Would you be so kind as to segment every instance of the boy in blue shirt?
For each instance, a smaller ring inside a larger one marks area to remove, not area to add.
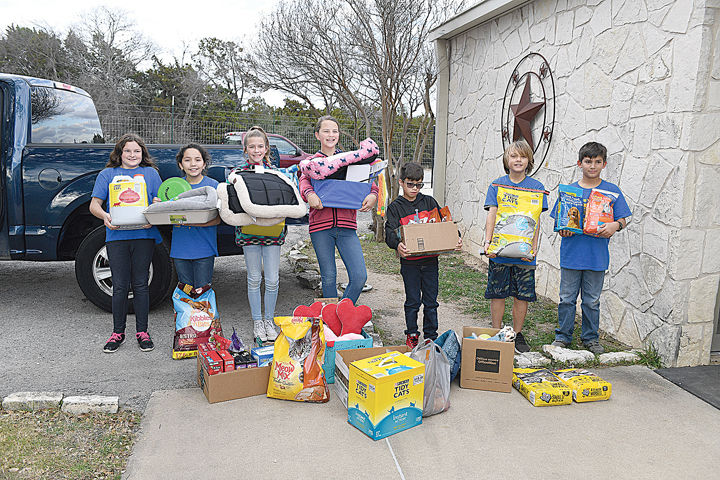
[[[582,314],[581,340],[584,347],[596,355],[605,352],[599,341],[599,333],[600,295],[602,290],[605,272],[609,265],[609,238],[624,228],[631,213],[624,196],[618,186],[600,178],[601,173],[607,164],[607,150],[603,145],[596,142],[590,142],[580,147],[577,164],[583,174],[582,178],[571,185],[583,188],[583,205],[586,206],[592,189],[600,189],[617,194],[617,198],[613,204],[614,221],[602,224],[598,229],[598,237],[561,230],[560,264],[561,268],[560,301],[558,308],[559,326],[556,330],[555,340],[552,345],[566,348],[571,344],[574,328],[577,296],[580,292],[582,300],[581,306]],[[557,201],[551,213],[553,219],[557,214]]]
[[[536,267],[536,258],[516,258],[498,257],[494,254],[487,254],[489,259],[487,288],[484,297],[490,300],[492,327],[498,329],[502,327],[502,320],[505,310],[505,298],[513,297],[512,315],[513,319],[513,328],[516,332],[515,349],[519,354],[529,352],[530,348],[521,332],[528,309],[528,303],[536,300],[534,271]],[[484,207],[488,212],[486,221],[484,251],[488,251],[494,231],[498,207],[498,190],[495,184],[505,185],[517,188],[545,191],[545,187],[539,181],[527,176],[533,169],[534,164],[532,148],[523,139],[509,145],[503,155],[503,164],[506,175],[495,180],[488,188]],[[539,237],[539,231],[533,240],[533,251],[537,252]],[[542,211],[548,210],[547,196],[543,194]]]

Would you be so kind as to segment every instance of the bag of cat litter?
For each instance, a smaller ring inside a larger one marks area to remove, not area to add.
[[[281,331],[274,344],[274,352],[267,392],[268,397],[288,400],[323,403],[329,401],[329,391],[322,366],[324,361],[325,343],[323,324],[321,318],[311,317],[275,317],[274,321],[280,327]]]
[[[573,400],[578,403],[603,400],[609,399],[612,392],[612,387],[611,383],[604,380],[593,373],[583,369],[562,369],[552,372],[571,389]]]
[[[567,405],[572,403],[571,390],[564,382],[548,369],[516,368],[513,371],[513,386],[535,406]]]
[[[583,192],[582,188],[569,185],[559,185],[558,189],[559,195],[557,206],[554,231],[566,230],[574,233],[583,234]]]
[[[533,240],[539,229],[539,220],[543,205],[543,198],[548,192],[541,190],[528,189],[497,184],[493,184],[497,189],[497,200],[498,206],[495,225],[490,245],[485,253],[495,254],[500,257],[523,258],[534,258],[536,253],[533,249]]]
[[[609,223],[614,221],[614,216],[613,205],[619,194],[599,189],[592,189],[589,197],[587,203],[583,228],[583,233],[594,236],[598,236],[598,228],[605,223]]]

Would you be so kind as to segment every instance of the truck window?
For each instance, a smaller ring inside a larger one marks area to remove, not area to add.
[[[281,155],[289,155],[294,156],[296,153],[296,148],[291,144],[283,139],[276,137],[270,137],[269,141],[271,145],[275,145]]]
[[[94,104],[89,97],[75,92],[47,87],[31,87],[31,121],[32,125],[30,142],[35,143],[104,143],[102,131]]]

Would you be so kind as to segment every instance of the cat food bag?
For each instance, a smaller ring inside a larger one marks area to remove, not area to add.
[[[594,401],[606,400],[610,398],[612,391],[612,387],[611,383],[604,380],[593,373],[583,369],[561,369],[554,371],[554,374],[570,388],[572,392],[572,399],[578,403]]]
[[[173,343],[172,358],[177,359],[196,357],[199,344],[207,344],[215,334],[222,335],[220,320],[217,310],[215,294],[210,285],[197,288],[179,282],[173,293],[172,297],[175,316],[176,329]]]
[[[547,369],[519,368],[513,369],[513,386],[535,406],[567,405],[572,403],[571,389],[559,378],[551,371]]]
[[[324,330],[321,319],[314,317],[275,317],[275,323],[279,326],[281,331],[274,344],[274,352],[267,392],[267,397],[297,401],[324,403],[329,400],[329,391],[322,366],[324,362],[325,345]]]
[[[493,185],[497,187],[497,200],[498,206],[495,225],[491,242],[486,253],[495,254],[500,257],[523,258],[534,258],[536,253],[532,248],[534,238],[539,230],[539,220],[543,205],[543,196],[549,193],[542,190],[527,189],[497,184]]]
[[[581,188],[569,185],[559,185],[559,196],[557,206],[554,231],[566,230],[574,233],[583,234],[583,189]]]
[[[613,205],[618,195],[615,193],[599,189],[592,189],[587,203],[583,228],[583,233],[594,236],[598,236],[598,229],[601,225],[614,221]]]

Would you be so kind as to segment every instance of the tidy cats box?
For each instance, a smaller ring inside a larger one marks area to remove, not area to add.
[[[334,382],[332,385],[337,396],[346,408],[348,407],[348,391],[350,366],[354,361],[375,356],[393,351],[404,353],[411,350],[405,345],[398,345],[396,346],[370,347],[345,350],[339,350],[336,352],[334,366]],[[328,370],[325,370],[327,376]]]
[[[351,363],[348,391],[348,422],[373,439],[377,440],[421,424],[422,420],[425,365],[398,352],[389,352]]]

